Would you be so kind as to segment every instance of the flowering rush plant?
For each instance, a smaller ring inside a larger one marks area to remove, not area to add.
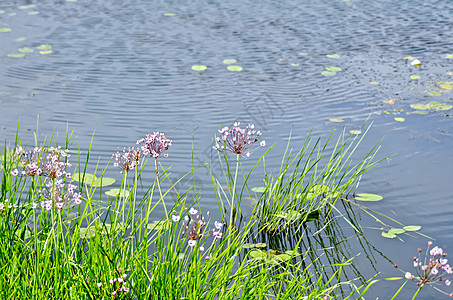
[[[248,158],[251,153],[249,150],[259,139],[258,138],[262,132],[254,130],[254,125],[252,124],[247,125],[245,129],[240,129],[240,122],[235,122],[233,128],[225,127],[221,128],[223,129],[218,130],[220,134],[220,137],[216,137],[216,144],[212,148],[221,152],[230,152],[239,156],[245,154]],[[259,143],[259,147],[264,147],[266,144],[264,140]],[[221,144],[223,143],[223,145],[218,145]]]
[[[166,151],[172,144],[172,140],[165,137],[164,133],[155,132],[152,134],[147,134],[146,137],[141,139],[137,141],[137,144],[141,144],[141,148],[144,155],[150,155],[155,158],[159,157],[162,153]],[[164,154],[163,157],[168,157],[168,154]]]
[[[437,290],[449,296],[453,297],[453,293],[448,293],[434,286],[434,284],[439,284],[447,286],[450,286],[451,282],[446,276],[453,274],[453,269],[448,265],[447,253],[443,252],[442,248],[436,246],[431,249],[430,248],[433,242],[429,241],[428,246],[423,259],[421,258],[422,249],[418,247],[418,257],[413,257],[413,267],[414,265],[416,276],[409,272],[405,272],[405,278],[409,280],[417,281],[417,285],[420,289],[425,285],[430,285]]]

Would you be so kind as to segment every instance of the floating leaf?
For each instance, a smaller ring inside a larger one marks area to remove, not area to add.
[[[390,230],[389,229],[389,233],[398,234],[403,234],[405,231],[405,229],[399,228],[394,228]]]
[[[299,55],[303,56],[307,56],[309,54],[305,52],[300,52]]]
[[[395,121],[401,122],[405,122],[405,119],[401,117],[397,117],[393,119],[395,119]]]
[[[355,200],[364,201],[379,201],[383,199],[383,197],[379,195],[375,194],[365,193],[360,193],[362,194],[357,194],[357,197],[356,195]]]
[[[267,258],[267,253],[258,249],[256,249],[251,251],[250,250],[249,255],[253,258],[258,259],[262,259]]]
[[[4,14],[6,12],[4,10],[0,10],[0,14]]]
[[[301,254],[296,250],[288,250],[284,252],[287,254],[293,256],[300,256]]]
[[[225,64],[233,64],[237,62],[237,60],[235,59],[224,59],[223,62]]]
[[[421,229],[421,226],[413,225],[408,225],[410,226],[405,226],[402,228],[406,231],[417,231]]]
[[[36,15],[40,13],[37,11],[32,11],[27,13],[29,14],[27,15]]]
[[[436,91],[428,91],[428,95],[429,94],[433,96],[441,96],[442,94],[440,92]]]
[[[299,66],[299,63],[291,63],[291,66]]]
[[[77,2],[79,0],[65,0],[68,2]]]
[[[440,86],[442,89],[449,90],[453,89],[453,85],[451,84],[440,84]]]
[[[231,65],[226,68],[230,71],[241,71],[244,69],[240,66],[237,66]]]
[[[24,57],[25,54],[23,53],[16,53],[14,54],[8,54],[8,57],[13,57],[17,58],[20,57]]]
[[[27,38],[26,37],[23,37],[15,39],[16,42],[19,42],[27,40]]]
[[[425,115],[429,113],[428,111],[416,110],[418,111],[413,112],[416,114]]]
[[[267,246],[266,243],[256,243],[254,246],[258,248],[265,248]]]
[[[453,54],[446,54],[446,58],[449,59],[453,59]]]
[[[255,246],[256,245],[251,243],[247,243],[243,245],[242,244],[242,248],[247,249],[254,248]]]
[[[52,53],[52,50],[46,50],[44,51],[40,51],[40,54],[44,54],[43,55]]]
[[[387,100],[385,100],[382,102],[389,104],[393,104],[391,105],[395,104],[395,99],[391,99]]]
[[[418,59],[414,59],[410,64],[414,66],[421,66],[422,64]]]
[[[52,49],[52,46],[48,44],[42,44],[39,46],[37,46],[37,49],[42,50],[47,50]]]
[[[175,16],[176,14],[177,13],[168,12],[170,13],[165,13],[164,16]]]
[[[15,16],[18,14],[14,12],[12,13],[7,14],[10,16]]]
[[[266,188],[267,187],[255,187],[251,189],[253,190],[252,191],[256,192],[257,193],[261,193],[265,192]]]
[[[358,135],[362,133],[361,130],[350,130],[349,133],[353,135]]]
[[[197,71],[203,71],[207,69],[207,66],[203,65],[194,65],[190,68],[192,68],[192,70]]]
[[[380,84],[378,82],[374,81],[373,82],[369,82],[369,84],[375,85]]]
[[[279,254],[274,256],[274,258],[275,258],[280,261],[287,261],[291,259],[291,255],[289,255],[285,253],[283,254]]]
[[[32,4],[28,5],[19,6],[19,10],[20,8],[22,10],[36,7],[36,5]]]
[[[404,59],[407,60],[414,60],[415,58],[411,56],[405,56]]]
[[[344,119],[340,118],[330,118],[329,121],[332,122],[344,122]]]
[[[420,110],[424,110],[428,109],[426,105],[422,104],[411,104],[410,107],[414,109]]]
[[[94,187],[103,187],[111,185],[116,181],[115,179],[106,177],[97,177],[93,174],[85,173],[85,177],[84,178],[83,173],[74,173],[72,177],[74,181],[80,182],[79,179],[84,181],[83,182],[86,184],[90,185]]]
[[[336,74],[336,72],[328,71],[323,71],[321,74],[324,76],[332,76]]]
[[[10,28],[0,28],[0,32],[9,32],[13,29]]]
[[[119,195],[121,197],[128,197],[129,195],[129,191],[127,190],[121,189],[123,190],[117,189],[111,189],[108,191],[104,193],[109,196],[116,197]]]
[[[335,59],[340,58],[340,55],[336,54],[327,54],[326,56],[330,58],[334,58]]]
[[[396,236],[397,235],[391,232],[383,232],[380,234],[384,237],[389,238],[395,238]]]
[[[95,226],[90,226],[86,228],[80,228],[79,235],[80,233],[80,237],[85,238],[91,238],[95,236],[96,234],[96,230]]]
[[[33,49],[25,47],[26,48],[19,48],[18,51],[24,53],[30,53],[34,51]]]
[[[342,71],[342,69],[338,67],[331,66],[329,67],[325,67],[325,70],[332,72],[338,72]]]
[[[417,75],[412,75],[409,77],[413,80],[417,80],[421,79],[421,77]]]

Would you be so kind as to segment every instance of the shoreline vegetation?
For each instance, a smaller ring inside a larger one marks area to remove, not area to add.
[[[334,141],[334,133],[324,141],[308,136],[301,148],[294,152],[289,141],[277,173],[267,172],[265,156],[274,146],[268,147],[252,124],[243,129],[236,123],[230,128],[224,127],[218,131],[212,151],[212,161],[196,167],[191,156],[192,168],[176,182],[168,177],[169,169],[161,166],[171,164],[171,156],[161,161],[171,150],[173,141],[156,131],[137,141],[137,145],[112,154],[113,165],[121,172],[117,179],[106,177],[98,164],[93,174],[88,172],[91,144],[85,157],[72,149],[72,134],[68,131],[63,142],[58,141],[58,135],[52,134],[48,140],[39,141],[37,127],[34,147],[22,147],[18,128],[13,147],[5,145],[1,159],[1,195],[0,202],[1,250],[0,299],[342,299],[361,299],[373,284],[387,280],[406,280],[392,298],[397,296],[408,281],[423,277],[423,271],[416,276],[402,270],[402,277],[380,278],[377,269],[374,278],[365,278],[354,265],[355,255],[348,250],[348,241],[339,222],[348,223],[369,258],[370,247],[364,237],[356,215],[358,210],[372,217],[385,228],[391,228],[379,218],[388,218],[352,201],[352,197],[363,174],[384,159],[376,160],[379,143],[358,161],[354,154],[368,129],[361,136],[341,134]],[[201,167],[209,171],[220,214],[218,221],[210,217],[210,213],[202,211],[204,199],[199,197],[196,184],[181,190],[179,183],[183,178],[193,178]],[[255,155],[258,147],[265,151],[248,171],[241,166],[241,157]],[[143,172],[155,172],[155,180],[148,188],[139,183]],[[263,186],[251,186],[252,171],[254,178],[262,178]],[[169,193],[177,194],[176,201],[166,203]],[[253,209],[244,209],[245,198],[252,202]],[[413,298],[429,280],[425,278]],[[333,151],[325,150],[333,143]],[[120,188],[108,189],[116,183]],[[165,214],[157,213],[162,206]],[[219,167],[212,167],[215,160]]]

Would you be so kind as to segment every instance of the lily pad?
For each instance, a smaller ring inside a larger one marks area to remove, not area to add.
[[[25,5],[19,6],[19,9],[24,10],[24,9],[35,8],[36,6],[35,4],[31,4],[29,5]]]
[[[0,28],[0,32],[9,32],[13,29],[10,28]]]
[[[16,42],[21,42],[27,40],[27,38],[26,37],[23,37],[15,39]]]
[[[36,15],[40,13],[37,11],[32,11],[27,13],[29,14],[27,15]]]
[[[263,250],[256,249],[251,251],[250,250],[249,254],[252,258],[259,259],[263,259],[267,258],[267,252],[261,251]]]
[[[405,226],[402,228],[406,231],[417,231],[421,229],[421,226],[413,225],[408,225],[410,226]]]
[[[441,92],[435,91],[428,91],[428,95],[429,94],[433,96],[441,96],[442,95]]]
[[[340,55],[336,54],[327,54],[326,56],[330,58],[334,58],[335,59],[340,58]]]
[[[232,72],[237,71],[241,71],[244,69],[240,66],[231,65],[226,68],[230,71],[234,71]]]
[[[453,59],[453,54],[446,54],[446,58],[449,59]]]
[[[416,57],[409,56],[405,56],[404,59],[407,60],[414,60],[415,58]]]
[[[426,105],[422,104],[411,104],[410,107],[414,109],[421,110],[426,110],[428,109]]]
[[[389,229],[389,233],[398,234],[403,234],[406,230],[402,228],[394,228],[390,230]]]
[[[441,84],[439,85],[442,89],[449,90],[453,89],[453,85],[451,84]]]
[[[418,80],[422,78],[418,75],[412,75],[409,77],[413,80]]]
[[[279,254],[274,256],[273,257],[280,261],[287,261],[291,259],[291,255],[284,253],[283,254]]]
[[[299,63],[291,63],[291,66],[299,66]]]
[[[371,82],[369,82],[369,84],[376,85],[380,84],[379,83],[375,81]]]
[[[327,71],[323,71],[321,74],[324,76],[334,76],[336,73],[337,72]]]
[[[251,189],[253,190],[252,191],[256,192],[257,193],[261,193],[265,192],[266,188],[267,187],[255,187]]]
[[[300,256],[301,254],[296,250],[288,250],[284,252],[287,254],[293,256]]]
[[[414,112],[415,114],[424,115],[428,114],[429,112],[428,111],[418,110]]]
[[[309,54],[305,52],[300,52],[299,55],[303,56],[307,56]]]
[[[243,245],[242,244],[242,248],[247,249],[254,248],[255,246],[256,245],[251,243],[247,243]]]
[[[330,118],[329,121],[332,122],[344,122],[344,119],[340,118]]]
[[[85,177],[84,178],[82,173],[74,173],[72,177],[74,181],[80,182],[79,181],[79,177],[81,181],[83,179],[84,183],[90,185],[94,187],[102,187],[109,186],[116,182],[117,181],[113,178],[103,177],[97,177],[93,174],[85,173]]]
[[[43,50],[45,51],[40,51],[40,54],[44,54],[43,55],[52,53],[54,51],[50,50]]]
[[[395,121],[401,122],[405,122],[405,118],[400,117],[396,117],[395,119],[394,117]]]
[[[395,238],[396,236],[396,234],[391,232],[383,232],[380,234],[384,237],[389,238]]]
[[[417,67],[417,66],[421,66],[422,64],[420,60],[416,59],[414,59],[410,64]]]
[[[14,57],[16,58],[23,57],[26,55],[23,53],[16,53],[12,54],[8,54],[8,57]]]
[[[95,226],[90,226],[86,228],[80,228],[79,235],[80,233],[80,237],[85,238],[91,238],[95,236],[96,234],[96,230]]]
[[[24,53],[30,53],[34,51],[34,50],[30,48],[25,47],[23,48],[19,48],[18,51]]]
[[[237,62],[237,60],[235,59],[224,59],[223,62],[225,64],[233,64]]]
[[[266,243],[256,243],[254,246],[257,248],[265,248],[267,246]]]
[[[165,13],[164,16],[176,16],[176,13],[168,12],[170,13]]]
[[[362,131],[360,130],[350,130],[349,133],[353,135],[358,135],[362,133]]]
[[[127,190],[115,189],[111,189],[108,191],[104,193],[109,196],[116,197],[119,195],[121,197],[128,197],[129,195],[129,191]]]
[[[338,72],[342,71],[342,69],[338,67],[330,66],[331,67],[326,67],[325,70],[332,72]]]
[[[0,14],[4,14],[6,12],[4,10],[0,10]]]
[[[357,194],[357,197],[356,195],[355,200],[364,201],[379,201],[383,199],[383,197],[379,195],[375,194],[365,193],[360,193],[362,194]]]
[[[207,66],[205,65],[194,65],[190,68],[192,68],[192,70],[197,71],[203,71],[207,69]]]
[[[52,49],[52,46],[48,44],[42,44],[39,46],[37,46],[37,49],[42,50],[47,50]]]

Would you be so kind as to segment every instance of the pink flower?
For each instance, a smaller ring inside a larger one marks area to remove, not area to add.
[[[168,150],[169,147],[172,146],[172,140],[165,137],[164,133],[155,132],[152,134],[147,134],[146,137],[137,141],[137,144],[142,144],[141,148],[143,152],[143,155],[150,155],[155,158],[159,157],[164,151]],[[164,155],[165,158],[169,155]]]
[[[451,281],[447,279],[446,281],[445,279],[445,285],[450,286],[451,282]]]
[[[216,221],[214,223],[216,229],[220,230],[222,227],[223,225],[224,224]]]
[[[197,243],[196,240],[190,240],[189,239],[188,244],[190,247],[194,247],[196,244]]]
[[[100,288],[102,285],[102,283],[100,282],[96,284],[98,285],[97,286]]]
[[[172,215],[172,217],[171,217],[173,222],[178,222],[180,220],[180,216]]]
[[[202,246],[200,246],[199,249],[201,252],[205,250],[206,249]]]
[[[198,210],[196,210],[193,208],[192,207],[189,211],[189,214],[193,215],[197,214]]]
[[[216,232],[214,231],[212,235],[216,238],[221,239],[223,234],[220,232]]]
[[[407,279],[411,279],[412,278],[412,274],[410,272],[406,272],[405,274],[405,278]]]
[[[11,171],[11,175],[13,176],[17,176],[19,173],[20,172],[16,169],[15,169]]]
[[[437,275],[438,273],[438,272],[437,268],[432,268],[431,272],[433,275]]]
[[[254,131],[254,124],[250,124],[244,129],[239,128],[241,122],[235,122],[233,128],[224,127],[218,131],[221,136],[216,138],[216,144],[213,149],[223,152],[230,152],[237,155],[245,154],[248,158],[250,156],[250,152],[247,151],[252,145],[258,141],[258,137],[261,135],[261,131]],[[265,145],[265,141],[261,141],[259,146],[264,147]],[[223,143],[223,145],[219,145],[219,143]]]

